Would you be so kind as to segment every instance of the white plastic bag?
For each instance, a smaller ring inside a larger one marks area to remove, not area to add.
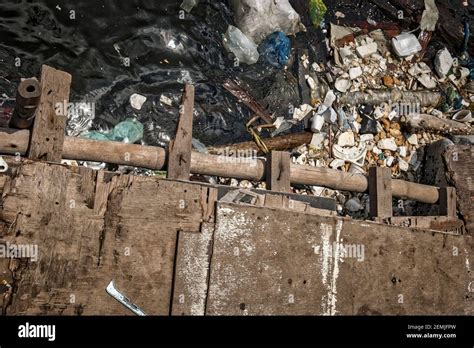
[[[293,35],[299,32],[304,28],[299,15],[292,7],[288,0],[231,0],[230,3],[234,13],[234,19],[239,29],[248,37],[258,44],[269,35],[277,31],[281,31],[288,35]]]
[[[250,64],[248,65],[254,64],[258,61],[259,57],[258,49],[257,45],[237,28],[231,25],[230,25],[224,37],[223,42],[224,46],[228,51],[232,52],[241,63]]]

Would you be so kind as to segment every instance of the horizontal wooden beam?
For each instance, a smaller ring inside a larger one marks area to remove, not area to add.
[[[165,149],[158,147],[144,146],[104,141],[97,141],[72,137],[66,137],[64,143],[63,158],[86,161],[105,162],[114,164],[135,166],[157,170],[164,168],[167,154]],[[260,158],[250,159],[239,159],[193,152],[191,159],[191,173],[196,174],[234,178],[256,181],[264,181],[266,177],[266,161]],[[368,191],[368,178],[364,175],[356,175],[336,170],[295,164],[291,164],[291,171],[290,180],[292,184],[297,184],[315,186],[321,186],[337,190],[364,193]],[[399,198],[408,199],[430,204],[436,204],[439,200],[439,193],[437,187],[408,182],[401,180],[391,180],[392,196]],[[25,155],[28,146],[29,136],[29,130],[14,131],[0,128],[0,154]]]

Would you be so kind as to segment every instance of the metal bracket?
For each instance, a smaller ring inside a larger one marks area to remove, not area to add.
[[[113,279],[109,284],[106,289],[107,293],[119,302],[124,306],[130,310],[135,314],[139,316],[146,316],[146,315],[139,307],[134,304],[126,297],[115,288],[115,287]]]

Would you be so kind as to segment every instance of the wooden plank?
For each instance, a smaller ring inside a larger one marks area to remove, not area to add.
[[[203,209],[200,202],[201,186],[147,177],[136,177],[99,172],[99,196],[97,211],[89,206],[88,201],[92,194],[90,173],[80,174],[78,169],[50,163],[24,161],[8,185],[10,191],[4,197],[0,206],[0,233],[2,240],[13,244],[38,246],[38,262],[14,260],[3,264],[0,258],[0,277],[4,274],[14,275],[13,283],[15,290],[12,303],[8,305],[7,315],[133,315],[105,292],[105,287],[113,278],[119,289],[150,315],[169,315],[171,299],[173,274],[178,230],[201,232]]]
[[[200,236],[203,211],[199,199],[201,192],[200,187],[178,182],[148,179],[143,181],[133,182],[128,186],[114,189],[109,196],[103,245],[100,261],[101,278],[105,284],[114,278],[118,287],[141,308],[149,315],[169,315],[171,310],[172,292],[178,236],[178,231],[189,231]],[[107,300],[109,304],[102,312],[124,315],[131,315],[130,311],[108,296]],[[114,177],[111,182],[120,181],[118,177]]]
[[[311,142],[314,133],[304,131],[306,132],[295,133],[262,139],[269,151],[281,151],[290,150]],[[239,152],[240,151],[247,151],[247,153],[253,150],[256,154],[261,152],[261,150],[255,141],[250,141],[234,144],[230,144],[207,148],[208,153],[218,155],[226,155]]]
[[[206,315],[383,315],[462,315],[471,312],[470,298],[466,298],[467,286],[472,280],[465,262],[472,262],[470,239],[462,236],[434,232],[430,233],[364,221],[349,220],[342,218],[314,216],[303,213],[224,203],[218,203],[216,225],[213,241],[209,287],[206,309]],[[459,255],[453,257],[453,250],[459,251]]]
[[[12,177],[10,193],[4,197],[0,216],[9,226],[7,235],[3,239],[11,244],[24,245],[36,245],[38,249],[37,260],[32,259],[27,262],[16,259],[10,262],[10,274],[21,274],[21,278],[15,276],[13,280],[14,292],[11,303],[6,310],[8,314],[27,315],[79,315],[85,310],[98,311],[88,307],[88,297],[94,297],[94,291],[99,285],[92,280],[96,275],[99,246],[99,236],[104,223],[102,219],[97,219],[93,211],[86,206],[84,195],[80,192],[81,180],[80,176],[72,173],[64,166],[30,162],[22,165],[19,169],[18,175]]]
[[[54,162],[60,162],[62,157],[62,151],[65,133],[65,129],[67,113],[67,106],[69,102],[70,86],[72,77],[68,73],[43,65],[40,79],[42,91],[40,104],[38,108],[31,136],[30,145],[28,155],[29,159],[36,159]],[[57,108],[58,103],[61,107]]]
[[[369,170],[369,185],[370,207],[370,215],[374,218],[386,218],[391,217],[393,213],[392,206],[392,194],[391,171],[389,168],[371,167]]]
[[[207,295],[209,272],[212,248],[212,239],[215,227],[213,223],[203,223],[200,234],[181,232],[179,233],[176,259],[172,308],[171,314],[177,316],[185,315],[200,316],[205,315],[205,307]]]
[[[408,228],[420,229],[425,230],[431,230],[449,233],[454,234],[465,234],[465,229],[463,221],[454,217],[444,216],[400,216],[398,217],[393,217],[389,218],[384,221],[386,223],[394,226],[398,226]]]
[[[444,187],[439,189],[440,198],[439,207],[441,216],[455,217],[457,216],[456,197],[456,189],[452,187]]]
[[[285,197],[281,195],[274,195],[269,194],[265,195],[265,207],[270,208],[282,209],[285,208],[284,199]]]
[[[169,179],[184,180],[189,180],[191,164],[192,140],[193,113],[194,109],[194,95],[195,91],[193,85],[186,85],[184,91],[182,103],[180,110],[177,132],[175,138],[170,142],[168,162],[168,171],[167,176]]]
[[[290,159],[290,154],[287,152],[273,151],[267,155],[267,166],[266,175],[267,189],[272,191],[285,192],[291,192],[290,173],[290,168],[291,164]]]
[[[97,171],[90,168],[82,167],[82,166],[77,169],[81,177],[81,185],[80,189],[86,200],[85,202],[90,209],[94,209],[95,195],[95,190],[97,183],[96,184],[97,175]]]
[[[218,199],[218,189],[214,187],[209,187],[203,186],[202,189],[201,204],[203,208],[203,222],[213,222],[215,217],[215,206]]]
[[[466,224],[466,228],[469,234],[474,234],[474,161],[472,160],[474,157],[474,146],[452,146],[445,152],[444,157],[447,169],[447,175],[451,184],[456,188],[457,194],[457,207],[462,217]]]

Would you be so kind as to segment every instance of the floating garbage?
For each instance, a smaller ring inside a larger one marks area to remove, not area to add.
[[[239,62],[244,63],[250,65],[254,64],[258,61],[259,57],[258,48],[256,44],[236,27],[230,25],[227,31],[224,36],[223,41],[224,46],[227,50],[235,55]]]
[[[342,78],[340,78],[336,80],[335,85],[336,90],[337,90],[342,93],[345,93],[350,88],[351,84],[351,83],[348,79]]]
[[[164,95],[161,95],[160,98],[160,103],[170,106],[172,106],[173,102],[172,99]]]
[[[362,76],[363,72],[361,67],[354,67],[349,70],[349,75],[351,80],[354,80]]]
[[[360,134],[364,135],[367,134],[376,135],[378,134],[377,121],[371,117],[369,116],[363,115],[362,117],[362,121],[360,130]]]
[[[238,27],[249,39],[258,44],[268,36],[276,31],[280,31],[288,35],[294,35],[304,29],[299,15],[292,7],[288,0],[280,0],[276,1],[272,0],[231,0],[230,3],[234,13],[234,19]]]
[[[463,122],[468,123],[466,122],[471,122],[473,121],[472,112],[468,110],[461,110],[454,115],[453,118],[454,121]]]
[[[208,150],[206,146],[200,141],[198,139],[192,138],[192,146],[197,152],[204,153],[208,153]]]
[[[199,1],[200,0],[183,0],[183,1],[180,6],[182,9],[188,13],[190,13],[194,7],[198,5]]]
[[[363,206],[360,201],[357,197],[354,197],[347,201],[345,204],[346,209],[351,212],[357,212],[363,209]]]
[[[298,108],[296,108],[293,115],[293,119],[295,119],[299,121],[302,121],[312,110],[313,112],[313,108],[312,106],[308,104],[304,104]]]
[[[262,58],[269,64],[277,68],[281,68],[287,64],[290,55],[291,47],[291,43],[289,38],[282,32],[278,31],[268,36],[260,45],[258,49],[261,58]]]
[[[449,72],[453,66],[454,62],[454,61],[449,51],[445,48],[444,48],[437,53],[434,62],[436,71],[441,78],[445,77]]]
[[[314,26],[320,26],[321,22],[322,22],[327,11],[327,8],[325,4],[322,0],[310,0],[309,5],[310,18]]]
[[[112,131],[108,132],[88,131],[80,136],[93,140],[108,141],[115,141],[134,144],[139,141],[143,138],[144,128],[143,124],[137,120],[133,118],[129,118],[122,122],[121,122],[114,127]]]
[[[147,99],[145,96],[138,94],[135,93],[130,96],[130,103],[133,108],[137,110],[141,110],[143,105],[146,101]]]
[[[394,50],[397,55],[401,57],[405,57],[413,55],[421,51],[422,49],[421,45],[417,38],[414,34],[408,33],[404,33],[392,39],[392,43]]]
[[[315,133],[319,133],[321,130],[325,122],[325,118],[321,115],[319,114],[315,114],[312,119],[311,130]]]
[[[389,150],[394,152],[397,151],[398,147],[396,143],[394,138],[387,138],[379,141],[377,145],[378,147],[379,148],[383,150]]]
[[[339,135],[338,140],[338,145],[344,147],[351,147],[356,145],[355,140],[354,133],[352,132],[346,132]]]
[[[336,145],[333,146],[333,153],[336,159],[340,159],[360,165],[363,165],[367,150],[365,144],[361,143],[359,147],[343,148],[342,146]]]

